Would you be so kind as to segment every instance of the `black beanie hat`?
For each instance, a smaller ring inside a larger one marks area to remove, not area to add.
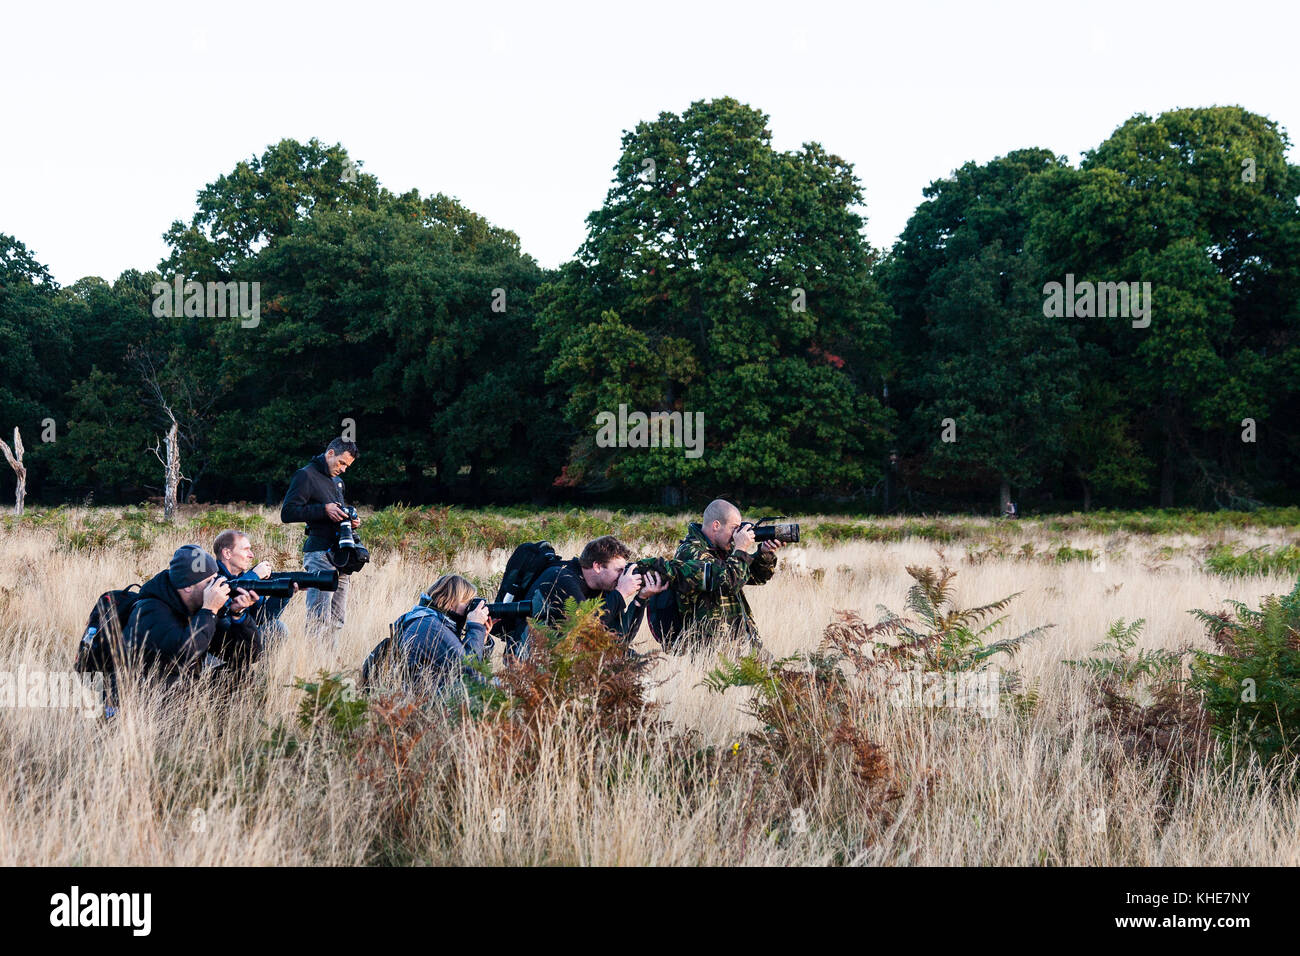
[[[184,545],[176,550],[169,565],[168,576],[170,584],[178,590],[190,586],[203,580],[218,572],[218,565],[215,558],[196,545]]]

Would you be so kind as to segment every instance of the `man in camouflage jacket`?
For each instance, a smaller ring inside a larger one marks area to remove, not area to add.
[[[778,561],[774,552],[782,545],[780,541],[767,541],[751,553],[755,543],[752,526],[744,523],[736,506],[723,499],[716,499],[707,506],[700,522],[691,522],[686,537],[678,547],[673,559],[683,562],[683,580],[673,582],[683,627],[698,627],[702,636],[740,637],[761,648],[757,630],[743,588],[746,584],[762,585],[773,576]]]

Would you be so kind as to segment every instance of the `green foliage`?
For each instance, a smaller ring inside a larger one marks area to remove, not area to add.
[[[906,605],[913,618],[896,615],[883,608],[890,641],[874,641],[876,654],[896,662],[921,666],[923,670],[968,671],[984,669],[994,655],[1015,656],[1027,643],[1044,635],[1053,625],[1040,625],[1018,635],[987,642],[988,638],[1006,622],[1006,614],[987,620],[1005,609],[1021,591],[978,607],[960,609],[954,604],[952,580],[957,573],[945,567],[939,570],[910,566],[906,569],[915,582],[909,590]]]
[[[850,165],[811,142],[793,153],[773,150],[765,114],[728,98],[693,103],[682,115],[663,113],[625,133],[613,185],[602,207],[588,216],[589,236],[575,260],[539,291],[541,344],[550,360],[547,377],[568,398],[563,411],[580,436],[569,456],[564,480],[596,489],[616,484],[640,490],[685,483],[747,488],[852,486],[876,480],[889,414],[876,397],[886,352],[886,311],[870,273],[873,254],[861,237],[860,190]],[[595,415],[624,403],[632,410],[674,410],[704,414],[706,450],[701,458],[686,458],[679,449],[650,449],[621,455],[595,447]]]
[[[1244,417],[1275,424],[1295,418],[1296,403],[1294,330],[1298,273],[1294,266],[1300,235],[1300,169],[1286,162],[1288,139],[1274,122],[1238,107],[1173,110],[1156,117],[1134,115],[1084,159],[1080,169],[1058,168],[1038,176],[1026,197],[1032,222],[1025,246],[1042,259],[1044,279],[1074,274],[1076,281],[1142,281],[1152,283],[1152,324],[1140,329],[1121,319],[1087,319],[1077,325],[1086,379],[1094,383],[1087,427],[1075,431],[1083,443],[1075,464],[1086,480],[1130,453],[1134,437],[1141,441],[1143,457],[1160,467],[1161,501],[1170,503],[1179,480],[1200,500],[1234,507],[1252,500],[1244,476],[1259,470],[1245,457],[1252,447],[1239,440]],[[1139,477],[1120,460],[1112,474],[1134,488]],[[1247,160],[1255,175],[1242,174]]]
[[[1139,650],[1136,654],[1132,653],[1141,634],[1146,619],[1138,619],[1127,625],[1122,618],[1110,623],[1106,639],[1094,647],[1093,652],[1096,656],[1080,660],[1066,660],[1067,665],[1085,670],[1098,679],[1113,679],[1125,688],[1135,686],[1139,680],[1158,682],[1175,680],[1187,651],[1176,652],[1161,648]]]
[[[357,695],[353,680],[340,673],[331,673],[321,670],[314,682],[295,677],[292,687],[305,693],[297,708],[297,721],[303,730],[310,732],[320,728],[326,728],[342,738],[346,738],[362,727],[366,720],[369,708],[367,701]]]
[[[581,541],[590,540],[608,533],[615,527],[623,540],[665,548],[676,544],[684,535],[685,523],[665,516],[642,516],[635,519],[618,511],[608,515],[586,511],[529,511],[526,517],[517,517],[503,509],[474,510],[452,507],[414,508],[394,505],[367,517],[364,529],[366,545],[378,554],[391,549],[419,557],[437,565],[449,565],[466,547],[511,550],[526,541],[575,539]]]
[[[579,603],[569,600],[565,607],[565,617],[552,628],[537,623],[530,625],[529,654],[523,658],[508,654],[495,672],[481,661],[474,666],[484,680],[467,684],[468,698],[454,720],[477,720],[484,731],[495,734],[513,773],[526,775],[536,769],[542,753],[542,743],[562,727],[574,727],[582,739],[623,738],[652,724],[657,706],[646,699],[644,676],[656,659],[632,652],[619,637],[600,622],[601,602],[597,599]]]
[[[707,673],[701,684],[714,693],[723,693],[731,687],[753,687],[758,689],[761,696],[766,699],[775,698],[779,693],[777,674],[786,667],[805,660],[804,655],[793,655],[774,662],[754,651],[735,659],[720,658],[718,665]]]
[[[126,549],[134,553],[144,552],[152,545],[158,525],[145,511],[131,509],[124,513],[104,512],[91,514],[76,522],[64,522],[55,526],[55,536],[60,548],[70,552],[88,554]]]
[[[1213,547],[1205,561],[1206,570],[1225,577],[1283,574],[1293,575],[1300,574],[1300,545],[1284,545],[1275,549],[1263,546],[1247,550],[1239,554],[1230,543]]]
[[[862,240],[862,192],[851,165],[815,143],[777,151],[762,111],[724,97],[638,123],[624,133],[613,183],[575,260],[548,274],[521,250],[519,238],[441,193],[391,193],[337,145],[282,139],[203,186],[191,218],[171,224],[162,271],[128,269],[112,282],[89,275],[61,288],[21,241],[0,234],[0,431],[24,429],[30,500],[137,501],[162,489],[153,449],[170,407],[180,425],[184,498],[277,500],[290,474],[352,418],[364,453],[347,480],[356,501],[520,501],[560,493],[664,491],[664,501],[715,494],[851,495],[857,508],[878,509],[885,463],[897,447],[888,507],[991,499],[993,488],[1023,496],[1074,494],[1130,504],[1141,494],[1234,510],[1222,521],[1168,511],[1100,518],[1098,525],[1136,533],[1251,525],[1241,514],[1293,498],[1300,451],[1285,426],[1300,416],[1300,168],[1287,161],[1288,135],[1275,122],[1236,106],[1132,116],[1075,167],[1044,149],[1019,149],[935,181],[884,261]],[[633,410],[705,413],[705,454],[689,459],[678,448],[597,448],[594,415],[625,403]],[[1072,274],[1077,282],[1150,282],[1153,322],[1044,316],[1044,284]],[[177,279],[260,283],[261,323],[153,315],[154,282]],[[822,528],[817,540],[980,537],[976,530],[920,520],[915,527]],[[943,420],[955,422],[958,441],[942,441]],[[58,440],[36,441],[52,419]]]
[[[9,439],[15,424],[30,437],[47,409],[54,404],[62,390],[70,369],[73,336],[69,313],[60,306],[58,286],[48,272],[17,239],[0,232],[0,431]],[[27,446],[39,454],[39,448],[28,437]]]
[[[754,653],[735,659],[723,658],[705,677],[702,685],[719,694],[733,687],[754,687],[758,692],[755,716],[771,717],[773,712],[789,714],[784,698],[792,674],[813,682],[825,693],[844,679],[844,664],[862,681],[856,687],[870,695],[894,689],[901,672],[919,668],[924,675],[939,673],[977,673],[988,668],[993,655],[1014,656],[1025,644],[1043,635],[1052,625],[1039,626],[1019,635],[986,643],[986,639],[1006,621],[1005,615],[978,626],[993,614],[1005,609],[1017,594],[976,608],[958,609],[952,601],[952,570],[908,567],[915,582],[907,594],[908,618],[881,607],[883,615],[876,625],[868,625],[852,612],[840,612],[840,620],[828,625],[818,650],[773,661],[770,656]],[[1014,695],[1018,688],[1017,674],[1008,673],[1002,683],[1005,693]],[[1019,703],[1032,707],[1037,693],[1017,697]]]
[[[851,683],[837,665],[844,658],[820,651],[776,660],[755,651],[734,660],[721,658],[702,683],[714,693],[724,693],[733,687],[754,688],[757,692],[744,709],[762,724],[762,731],[750,735],[752,758],[783,786],[793,806],[814,800],[823,779],[837,767],[846,767],[865,802],[856,801],[849,812],[873,814],[883,811],[889,803],[901,795],[898,777],[885,748],[871,739],[864,724],[869,705],[862,688]],[[828,807],[818,807],[818,816],[830,816]],[[741,744],[736,743],[732,752],[740,752]]]
[[[1065,563],[1083,561],[1091,561],[1097,556],[1092,549],[1078,549],[1068,546],[1062,546],[1056,552],[1053,558],[1054,563]]]
[[[1100,711],[1096,724],[1103,743],[1099,757],[1112,765],[1139,757],[1177,770],[1165,780],[1161,813],[1166,811],[1182,780],[1182,774],[1193,768],[1211,752],[1208,726],[1200,695],[1182,674],[1182,664],[1192,649],[1142,648],[1133,653],[1145,622],[1142,618],[1127,625],[1122,618],[1109,624],[1106,639],[1094,647],[1092,657],[1064,663],[1087,673]]]
[[[1205,627],[1219,653],[1197,652],[1193,667],[1193,685],[1205,694],[1205,705],[1217,736],[1259,756],[1264,760],[1295,757],[1300,739],[1300,580],[1287,595],[1266,597],[1257,611],[1238,601],[1228,601],[1229,609],[1213,613],[1198,609],[1191,612]]]
[[[896,389],[905,404],[913,408],[907,440],[930,476],[952,480],[970,476],[977,482],[1033,485],[1059,467],[1066,449],[1066,430],[1079,409],[1079,346],[1069,325],[1043,315],[1039,262],[1024,245],[1031,211],[1025,195],[1035,177],[1063,164],[1047,150],[1017,150],[983,166],[969,163],[923,190],[928,200],[917,209],[882,269],[882,282],[897,318],[895,337],[905,354]],[[956,425],[955,441],[944,430],[948,418]]]

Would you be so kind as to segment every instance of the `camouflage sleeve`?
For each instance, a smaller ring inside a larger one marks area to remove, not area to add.
[[[728,595],[737,593],[746,581],[750,572],[750,556],[739,552],[734,552],[723,561],[716,560],[710,555],[686,542],[681,545],[672,561],[666,562],[662,559],[647,559],[656,562],[664,562],[664,570],[657,567],[652,568],[667,577],[671,589],[684,596],[710,592]]]
[[[710,575],[700,562],[688,559],[682,560],[657,557],[637,559],[632,565],[640,574],[654,573],[663,578],[671,590],[691,592],[706,589]]]
[[[760,550],[758,554],[751,562],[748,583],[758,585],[764,584],[771,579],[775,571],[777,563],[777,557],[775,551],[764,551]]]

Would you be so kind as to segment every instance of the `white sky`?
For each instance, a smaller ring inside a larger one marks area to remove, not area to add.
[[[161,235],[174,219],[190,220],[198,189],[283,137],[339,142],[391,191],[445,192],[521,237],[524,250],[549,267],[570,258],[585,236],[584,217],[604,201],[623,130],[662,111],[682,112],[693,100],[730,95],[769,114],[775,147],[790,150],[811,139],[853,164],[866,192],[867,238],[878,247],[892,244],[928,183],[969,160],[983,162],[1019,147],[1042,146],[1075,162],[1132,114],[1189,106],[1240,105],[1269,117],[1300,139],[1300,85],[1295,70],[1300,5],[1293,3],[1048,3],[891,2],[884,4],[785,2],[466,3],[442,6],[380,2],[314,3],[236,2],[195,9],[172,3],[8,3],[0,11],[0,72],[5,100],[0,135],[0,230],[22,240],[64,285],[88,274],[113,279],[125,268],[153,269],[166,252]]]

